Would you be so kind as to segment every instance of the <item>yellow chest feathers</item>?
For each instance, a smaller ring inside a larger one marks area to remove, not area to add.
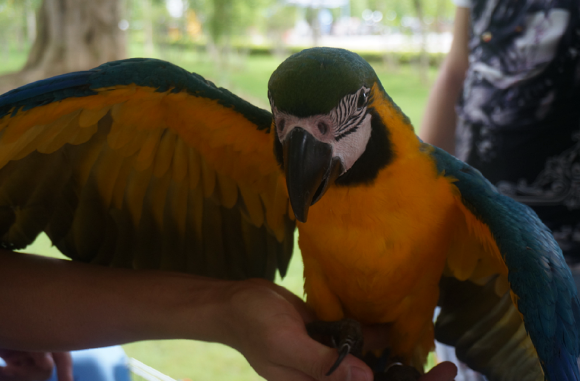
[[[395,161],[381,171],[373,185],[352,187],[332,187],[316,205],[311,207],[308,222],[299,225],[300,243],[305,265],[305,290],[315,307],[321,319],[341,319],[339,310],[363,321],[391,321],[396,318],[404,300],[427,298],[430,305],[437,297],[437,285],[444,267],[449,241],[448,223],[454,203],[449,181],[443,177],[437,177],[434,165],[425,154],[416,150],[417,154]],[[340,304],[340,308],[330,306],[334,297],[334,304]]]

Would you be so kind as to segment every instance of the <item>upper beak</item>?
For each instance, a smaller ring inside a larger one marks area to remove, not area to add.
[[[290,202],[297,220],[306,223],[309,207],[318,201],[326,191],[328,187],[342,172],[342,166],[339,158],[332,158],[332,148],[330,144],[321,142],[302,128],[296,127],[289,134],[283,143],[284,165]]]

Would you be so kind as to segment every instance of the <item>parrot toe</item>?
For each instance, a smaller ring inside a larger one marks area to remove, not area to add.
[[[350,353],[360,358],[362,354],[363,342],[363,337],[361,325],[358,321],[348,318],[332,322],[318,321],[310,323],[306,327],[309,335],[314,339],[328,346],[337,348],[339,355],[337,359],[326,375],[329,376],[335,371],[346,356]]]

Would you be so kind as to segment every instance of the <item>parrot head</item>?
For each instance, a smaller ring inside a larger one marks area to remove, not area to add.
[[[285,172],[290,201],[296,218],[306,223],[309,207],[318,201],[331,185],[346,186],[372,182],[379,170],[391,160],[392,154],[387,130],[373,107],[373,86],[388,98],[376,74],[370,65],[355,53],[343,49],[327,48],[312,48],[290,56],[273,72],[268,85],[268,94],[273,115],[275,128],[275,157]]]

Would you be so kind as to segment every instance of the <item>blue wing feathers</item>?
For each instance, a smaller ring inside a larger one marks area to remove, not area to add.
[[[95,94],[95,92],[86,88],[88,80],[92,73],[88,71],[71,73],[31,83],[16,89],[10,91],[0,96],[0,118],[9,113],[11,109],[15,107],[14,112],[18,112],[21,108],[25,110],[73,96],[85,96]]]
[[[578,367],[576,359],[572,356],[562,356],[561,353],[566,351],[559,348],[558,349],[551,360],[552,361],[546,361],[545,368],[545,373],[549,376],[548,380],[565,381],[578,381]]]
[[[473,214],[490,228],[509,271],[508,279],[512,290],[518,297],[518,308],[524,317],[525,325],[540,358],[547,380],[554,381],[580,381],[580,375],[576,361],[580,353],[580,306],[574,281],[559,247],[548,229],[530,208],[498,193],[494,186],[483,177],[480,172],[436,147],[432,153],[439,171],[458,180],[454,183],[461,193],[462,201]]]
[[[71,97],[82,97],[96,94],[96,89],[135,84],[139,86],[151,87],[160,92],[170,91],[175,92],[185,91],[194,96],[214,99],[224,106],[233,109],[241,114],[250,121],[256,124],[258,129],[269,131],[271,124],[272,118],[270,113],[247,102],[225,89],[219,88],[199,75],[185,70],[168,62],[155,59],[135,58],[106,63],[92,70],[65,74],[32,83],[6,93],[0,96],[0,119],[9,113],[16,115],[18,111],[25,110],[65,99]]]

